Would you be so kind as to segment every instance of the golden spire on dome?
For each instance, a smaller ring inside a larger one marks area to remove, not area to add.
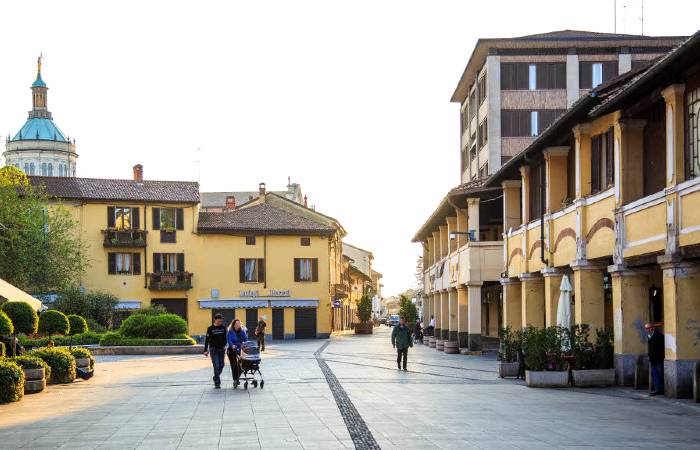
[[[41,52],[40,55],[37,60],[38,74],[42,73],[41,72],[42,58],[43,54]]]

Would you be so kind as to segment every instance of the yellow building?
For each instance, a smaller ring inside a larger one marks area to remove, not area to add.
[[[337,221],[276,194],[266,192],[264,184],[260,185],[258,196],[242,207],[214,212],[200,212],[198,183],[144,180],[142,166],[136,165],[132,180],[119,180],[61,177],[30,177],[31,183],[44,186],[48,195],[60,202],[71,211],[79,223],[82,237],[87,245],[90,266],[82,279],[84,288],[105,290],[119,297],[121,309],[131,310],[157,303],[188,320],[190,335],[202,335],[216,313],[222,313],[228,319],[239,317],[250,330],[261,316],[266,316],[268,331],[274,339],[328,337],[331,331],[332,286],[340,283],[343,228]]]
[[[637,68],[590,91],[524,150],[510,160],[487,181],[487,186],[503,188],[504,238],[503,311],[505,324],[518,327],[556,325],[560,281],[566,275],[573,286],[572,316],[575,322],[597,328],[614,328],[615,361],[618,383],[627,385],[633,382],[638,356],[646,353],[644,322],[662,322],[665,336],[665,393],[672,397],[689,397],[692,392],[692,369],[700,359],[700,193],[700,139],[699,126],[700,108],[700,35],[696,34],[654,64]]]

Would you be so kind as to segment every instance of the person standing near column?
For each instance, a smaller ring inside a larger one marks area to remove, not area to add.
[[[226,328],[223,324],[223,316],[220,314],[215,314],[213,325],[208,327],[204,344],[204,356],[210,356],[212,362],[214,373],[213,379],[216,389],[220,389],[220,375],[223,370],[225,362],[225,349],[227,341]]]
[[[651,373],[652,383],[650,396],[662,395],[664,391],[663,372],[664,374],[665,342],[664,336],[660,331],[656,330],[656,325],[652,323],[646,323],[645,328],[647,333],[648,343],[648,349],[649,365]]]
[[[392,331],[391,339],[392,345],[397,351],[397,366],[400,371],[402,367],[405,372],[407,369],[407,360],[408,348],[414,346],[411,337],[411,331],[405,322],[405,318],[400,316],[399,323]]]

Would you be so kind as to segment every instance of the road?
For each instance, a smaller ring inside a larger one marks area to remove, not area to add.
[[[493,448],[497,449],[562,448],[700,448],[700,407],[688,402],[648,397],[625,388],[548,390],[527,388],[519,381],[498,380],[495,358],[443,354],[417,344],[409,354],[409,372],[397,371],[388,328],[382,326],[371,336],[342,335],[327,341],[294,341],[269,344],[262,366],[266,382],[265,389],[233,390],[227,366],[222,390],[212,389],[210,362],[202,356],[145,356],[97,357],[97,375],[89,381],[50,387],[46,392],[26,397],[19,403],[0,406],[0,448],[142,449],[173,448],[287,448],[322,449],[347,448]]]

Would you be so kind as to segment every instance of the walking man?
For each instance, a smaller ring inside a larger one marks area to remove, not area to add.
[[[225,354],[225,349],[227,341],[227,332],[226,328],[223,324],[223,316],[217,313],[214,318],[214,324],[208,327],[204,344],[204,356],[210,356],[212,361],[214,373],[213,379],[216,389],[220,389],[220,376],[224,368]]]
[[[260,348],[260,351],[265,351],[265,330],[267,325],[265,321],[267,315],[262,315],[258,322],[255,330],[255,334],[257,338],[258,347]]]
[[[651,323],[646,323],[645,328],[647,333],[648,343],[648,349],[649,365],[651,373],[652,383],[650,394],[651,396],[662,395],[664,391],[663,372],[664,374],[665,342],[664,336],[660,331],[656,330],[655,324]]]
[[[397,351],[397,366],[400,371],[402,367],[405,372],[407,369],[407,360],[408,348],[414,346],[411,337],[411,331],[405,322],[405,317],[400,317],[398,326],[394,327],[391,337],[392,345]]]

